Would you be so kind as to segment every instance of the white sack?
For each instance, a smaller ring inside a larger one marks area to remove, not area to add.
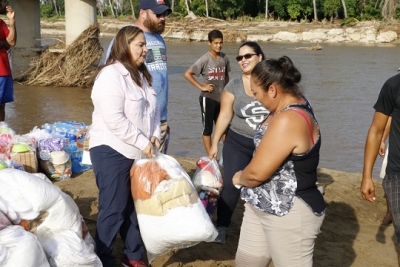
[[[11,220],[13,224],[18,224],[21,219],[30,220],[35,219],[40,213],[40,212],[45,210],[52,206],[59,197],[61,192],[59,188],[32,174],[16,169],[4,169],[0,171],[0,210]]]
[[[49,229],[52,231],[60,230],[64,230],[68,229],[74,231],[78,236],[82,238],[82,224],[80,212],[78,207],[72,198],[64,192],[60,192],[58,199],[47,209],[48,215],[44,220],[37,228],[37,230],[44,229]]]
[[[49,263],[53,267],[102,267],[102,263],[96,254],[95,254],[93,245],[87,245],[87,243],[73,231],[69,230],[51,231],[48,229],[41,229],[35,233],[47,254]]]
[[[11,225],[11,223],[7,216],[2,212],[0,210],[0,230],[1,230],[10,225]]]
[[[50,267],[45,254],[41,245],[37,239],[36,236],[29,232],[24,230],[24,228],[20,226],[10,226],[0,231],[0,266],[5,267]]]

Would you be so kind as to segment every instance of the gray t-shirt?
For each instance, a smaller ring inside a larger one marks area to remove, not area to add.
[[[225,87],[225,90],[234,95],[234,102],[233,107],[234,115],[231,122],[230,129],[237,133],[249,138],[253,138],[255,129],[257,125],[263,121],[269,113],[269,111],[263,107],[261,103],[252,97],[247,95],[244,88],[242,77],[241,76],[231,80]]]
[[[207,52],[194,63],[190,68],[195,75],[198,76],[202,75],[206,83],[210,83],[215,85],[214,89],[212,93],[206,92],[201,92],[200,96],[206,97],[214,100],[220,102],[220,96],[223,89],[225,85],[225,81],[226,75],[230,70],[230,65],[228,57],[223,53],[221,51],[219,58],[216,60]]]

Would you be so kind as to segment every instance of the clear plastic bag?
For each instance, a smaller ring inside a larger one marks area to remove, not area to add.
[[[215,220],[216,216],[218,200],[219,200],[219,195],[221,191],[223,186],[223,182],[221,173],[217,162],[215,159],[211,160],[206,156],[199,158],[196,162],[196,171],[192,179],[195,187],[198,193],[199,197],[211,220]]]
[[[196,171],[193,177],[193,183],[196,188],[201,190],[210,191],[217,195],[218,195],[221,190],[223,185],[223,181],[221,173],[217,162],[215,159],[211,160],[206,156],[199,158],[196,162]]]
[[[190,247],[202,242],[211,242],[216,238],[217,232],[206,211],[191,181],[190,177],[177,161],[170,156],[156,152],[156,156],[151,159],[144,159],[136,160],[131,171],[131,189],[137,215],[142,238],[146,248],[148,259],[150,263],[159,255],[166,253],[172,250]]]

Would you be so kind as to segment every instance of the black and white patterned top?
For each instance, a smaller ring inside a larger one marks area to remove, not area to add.
[[[317,169],[319,161],[319,152],[321,144],[321,137],[319,132],[317,140],[311,149],[303,154],[292,154],[288,156],[278,169],[274,172],[272,176],[263,183],[258,186],[253,188],[243,187],[241,191],[241,198],[248,203],[265,212],[279,216],[283,216],[288,213],[293,205],[296,196],[305,202],[313,211],[315,215],[320,216],[324,214],[326,206],[322,195],[315,185],[317,180]],[[263,125],[260,123],[255,131],[254,142],[257,150],[259,144],[261,140],[268,128],[268,124]],[[284,110],[296,108],[310,113],[316,122],[312,108],[307,100],[305,104],[294,104],[287,106]]]

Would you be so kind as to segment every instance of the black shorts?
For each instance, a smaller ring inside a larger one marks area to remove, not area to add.
[[[207,136],[212,134],[213,130],[214,123],[216,123],[220,110],[220,102],[218,102],[209,98],[204,97],[200,96],[199,99],[201,109],[203,128],[203,135],[207,135]]]

